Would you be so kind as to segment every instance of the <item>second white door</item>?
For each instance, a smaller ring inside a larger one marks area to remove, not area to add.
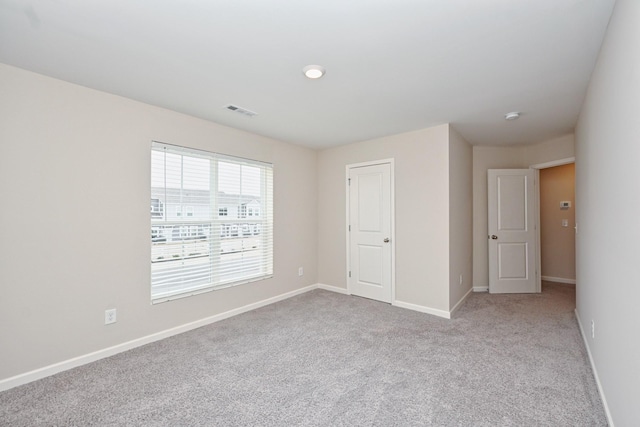
[[[489,293],[537,293],[536,268],[536,250],[534,192],[534,171],[530,169],[506,169],[500,170],[494,169],[488,171],[488,214],[489,222],[488,226],[489,272]]]
[[[392,299],[392,245],[391,238],[392,222],[391,167],[390,162],[372,165],[353,167],[348,168],[349,190],[348,218],[349,236],[349,256],[348,289],[351,294],[390,303]]]

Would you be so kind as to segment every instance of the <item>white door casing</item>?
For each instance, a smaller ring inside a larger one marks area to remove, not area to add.
[[[352,165],[347,166],[348,190],[347,218],[348,248],[348,290],[351,294],[389,303],[393,301],[392,266],[392,229],[392,168],[390,162]]]
[[[489,293],[534,293],[539,292],[537,284],[536,261],[537,251],[536,247],[534,169],[490,169],[488,173],[488,211]]]
[[[540,185],[536,185],[535,188],[536,218],[536,270],[538,273],[536,279],[536,292],[541,292],[542,271],[541,262],[541,231],[540,208],[541,210],[540,199],[541,195],[540,190]],[[575,157],[570,157],[547,162],[531,165],[529,167],[534,170],[535,175],[534,178],[536,183],[540,183],[540,170],[575,163]],[[575,229],[577,225],[573,227]]]

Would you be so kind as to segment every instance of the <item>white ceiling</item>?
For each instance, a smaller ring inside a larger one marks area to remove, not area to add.
[[[414,130],[449,122],[473,145],[509,145],[533,143],[572,132],[615,0],[178,0],[0,0],[0,62],[292,143],[321,148]],[[321,80],[306,80],[301,71],[307,64],[322,64],[328,72]],[[259,113],[252,119],[222,108],[231,103]],[[519,121],[505,122],[504,114],[513,110],[524,113]]]

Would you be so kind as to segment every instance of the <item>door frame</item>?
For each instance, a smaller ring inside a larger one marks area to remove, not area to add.
[[[532,165],[529,166],[530,169],[534,169],[535,183],[535,209],[536,243],[537,247],[536,252],[536,269],[538,273],[536,279],[536,285],[538,294],[542,291],[541,286],[542,277],[541,262],[541,242],[540,209],[540,170],[569,164],[575,163],[575,157],[570,157]]]
[[[346,255],[346,260],[345,279],[347,283],[347,294],[352,295],[349,276],[351,262],[350,255],[351,243],[349,227],[350,217],[350,195],[349,182],[350,170],[357,168],[376,165],[389,164],[390,168],[390,211],[391,266],[391,305],[394,305],[396,298],[395,275],[395,179],[394,158],[388,158],[375,161],[371,161],[349,164],[345,166],[345,200],[346,204],[345,209],[346,214],[345,219]]]

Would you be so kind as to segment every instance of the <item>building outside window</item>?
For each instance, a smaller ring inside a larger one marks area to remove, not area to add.
[[[151,268],[151,297],[153,302],[160,302],[175,298],[271,277],[273,269],[273,169],[271,164],[153,142],[151,155],[152,159]]]
[[[151,214],[152,218],[162,218],[164,215],[164,204],[159,200],[161,199],[153,198],[151,200]]]

